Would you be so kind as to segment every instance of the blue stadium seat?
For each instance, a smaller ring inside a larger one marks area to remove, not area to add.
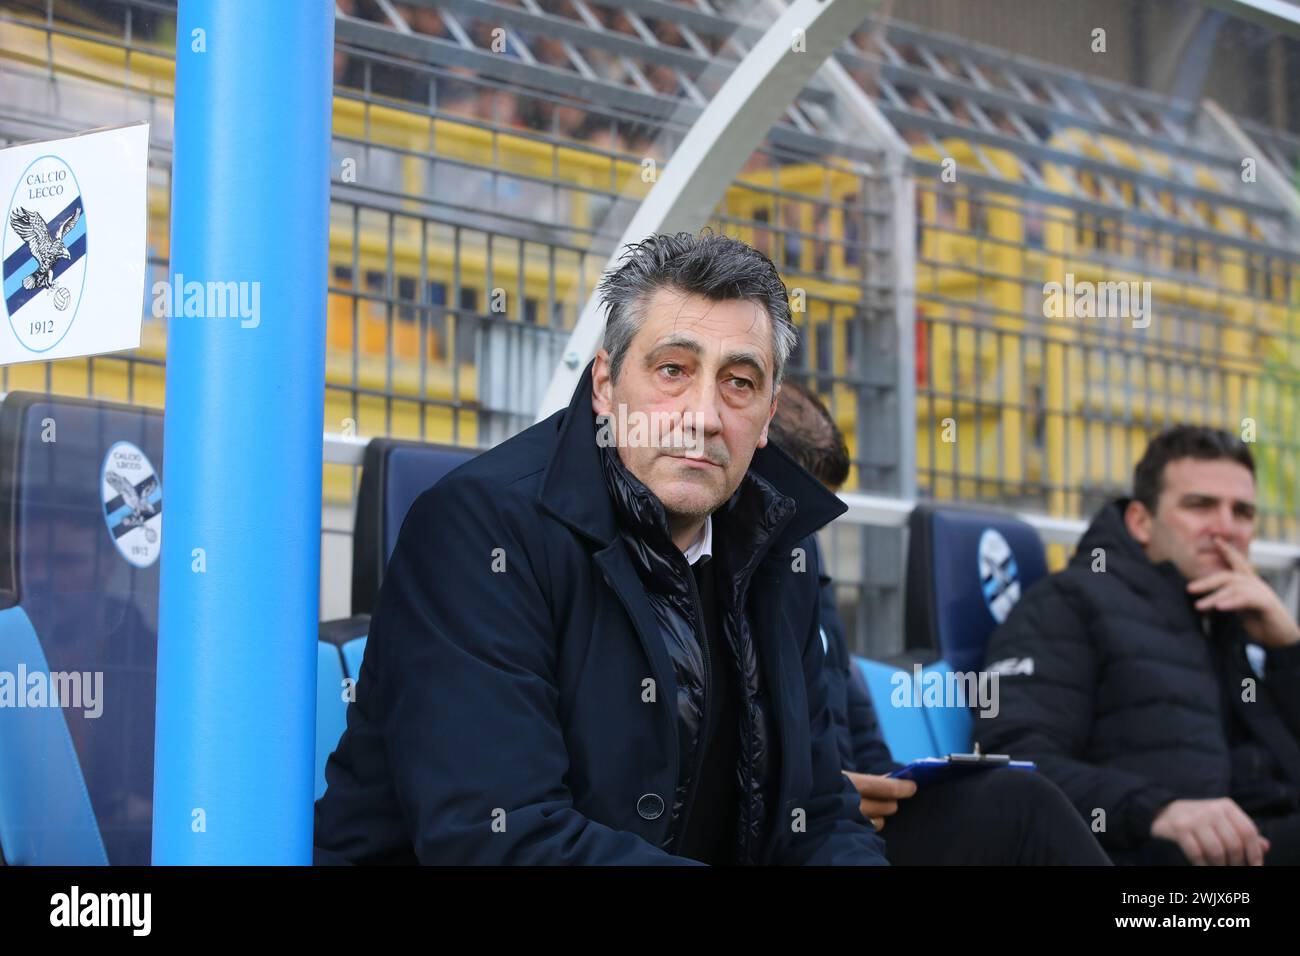
[[[321,623],[318,629],[317,707],[316,720],[315,799],[319,799],[325,791],[324,769],[328,758],[335,748],[346,726],[346,712],[348,700],[344,693],[346,677],[355,679],[356,673],[349,663],[355,656],[359,664],[358,646],[363,648],[370,621],[369,615],[358,615],[349,618]]]
[[[978,704],[978,700],[967,700],[963,697],[957,702],[948,706],[924,706],[923,713],[936,747],[935,755],[940,756],[955,753],[969,753],[972,747],[972,718],[970,708]],[[926,666],[923,671],[923,682],[927,674],[934,673],[943,676],[954,669],[944,660]]]
[[[376,437],[368,444],[363,461],[353,541],[352,614],[372,614],[385,569],[404,518],[417,497],[451,471],[479,453],[477,449]]]
[[[1002,513],[927,505],[918,505],[910,515],[905,608],[905,648],[947,660],[955,671],[980,670],[990,636],[1025,590],[1046,574],[1045,550],[1035,530],[1022,520]]]
[[[161,412],[136,407],[27,393],[10,393],[0,405],[0,847],[8,864],[146,864],[150,863],[158,593],[163,495]]]
[[[853,660],[862,673],[878,717],[881,732],[894,760],[904,763],[921,758],[935,756],[939,751],[922,708],[913,705],[913,676],[911,672],[892,665],[854,656]]]

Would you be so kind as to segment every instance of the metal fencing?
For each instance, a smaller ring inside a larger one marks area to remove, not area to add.
[[[1300,156],[1295,140],[1226,117],[897,23],[867,20],[834,57],[905,145],[906,163],[891,164],[887,146],[846,131],[841,97],[819,76],[796,99],[713,211],[709,225],[753,244],[775,261],[794,297],[801,342],[788,374],[821,394],[847,436],[853,467],[846,490],[905,501],[920,497],[979,502],[1076,519],[1122,488],[1149,434],[1178,419],[1253,430],[1260,465],[1261,535],[1296,542],[1299,358],[1291,278],[1295,272],[1296,208],[1266,175],[1244,181],[1243,158],[1275,171]],[[341,449],[363,436],[388,435],[487,447],[528,425],[561,349],[622,229],[703,106],[773,17],[770,3],[560,0],[338,0],[325,422]],[[153,121],[149,200],[150,283],[167,276],[175,4],[167,0],[3,0],[0,12],[0,107],[0,142],[141,119]],[[897,523],[849,520],[830,529],[827,548],[856,651],[882,656],[901,648],[904,537]],[[143,346],[133,353],[2,369],[0,386],[162,405],[166,322],[146,305]],[[353,455],[336,454],[325,462],[322,616],[342,616],[357,468]],[[1066,311],[1065,283],[1095,290],[1091,314]],[[1242,156],[1240,138],[1259,145],[1259,156]],[[1097,312],[1113,298],[1120,316]]]

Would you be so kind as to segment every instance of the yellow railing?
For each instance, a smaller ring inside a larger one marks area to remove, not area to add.
[[[1291,261],[1265,274],[1225,241],[1234,231],[1258,239],[1254,225],[1233,208],[1197,201],[1196,212],[1226,239],[1222,245],[1203,240],[1177,250],[1169,236],[1125,223],[1095,223],[1063,206],[1032,209],[1012,194],[964,192],[919,182],[920,261],[915,275],[924,377],[917,406],[918,469],[959,475],[930,489],[938,496],[974,499],[1044,481],[1054,488],[1048,502],[1051,514],[1077,515],[1086,486],[1124,485],[1147,436],[1125,420],[1133,411],[1162,425],[1163,403],[1151,408],[1148,395],[1168,395],[1172,418],[1188,403],[1208,421],[1233,428],[1282,390],[1259,437],[1291,426],[1297,389],[1276,383],[1300,364],[1296,311],[1285,295],[1298,270]],[[413,437],[475,443],[477,382],[471,363],[453,369],[454,334],[469,334],[452,316],[456,287],[474,292],[477,312],[517,321],[533,299],[539,326],[553,321],[544,306],[552,297],[570,325],[604,264],[564,249],[526,243],[520,275],[518,240],[494,235],[490,276],[485,234],[464,229],[457,245],[451,226],[422,220],[418,197],[431,194],[430,175],[455,175],[455,163],[554,183],[567,201],[567,225],[594,229],[607,192],[640,199],[654,184],[644,165],[575,143],[559,146],[524,134],[484,129],[470,121],[416,114],[395,104],[362,103],[343,92],[334,101],[334,134],[396,152],[402,198],[394,215],[335,202],[331,215],[327,355],[326,428]],[[859,303],[860,265],[845,259],[848,204],[861,186],[856,174],[825,165],[807,164],[740,175],[717,208],[729,232],[771,254],[805,304],[806,356],[829,352],[833,374],[846,375],[848,321]],[[1145,282],[1143,264],[1187,279],[1150,278],[1155,320],[1141,335],[1123,330],[1122,324],[1054,319],[1042,314],[1042,284],[1072,274],[1077,282]],[[121,51],[104,43],[57,36],[50,42],[57,73],[116,84],[150,95],[171,97],[173,62],[163,55]],[[1169,156],[1080,130],[1063,130],[1049,144],[1129,168],[1172,174]],[[55,391],[87,395],[91,367],[96,397],[125,399],[127,363],[102,360],[54,363],[52,380]],[[0,27],[0,57],[46,67],[45,30],[3,23]],[[168,259],[169,195],[157,186],[149,191],[149,234],[156,259]],[[958,170],[980,167],[973,143],[953,138],[914,153],[931,164],[955,158]],[[160,406],[163,398],[162,369],[135,365],[134,401]],[[1202,375],[1182,320],[1166,317],[1174,309],[1193,312],[1212,375]],[[1273,501],[1295,483],[1296,461],[1285,455],[1272,464]],[[45,388],[44,365],[11,367],[10,388]],[[166,354],[162,322],[148,321],[139,355],[160,359]],[[834,403],[854,454],[854,403],[848,385]],[[1020,177],[1013,154],[985,147],[982,154],[1009,181]],[[347,500],[351,476],[327,467],[326,495],[330,500]],[[421,280],[440,286],[443,305],[418,306]],[[1071,191],[1063,172],[1048,163],[1042,172],[1049,189]],[[1207,170],[1192,168],[1192,181],[1208,191],[1217,188]],[[958,441],[931,441],[950,418]],[[420,396],[468,408],[421,407]],[[805,234],[787,250],[782,229]],[[1099,185],[1085,172],[1078,181],[1101,196]],[[1033,418],[1042,418],[1042,442],[1033,441]],[[1174,216],[1171,196],[1159,197]]]
[[[1187,416],[1235,431],[1254,418],[1260,443],[1289,439],[1294,427],[1292,407],[1300,396],[1296,308],[1286,300],[1286,289],[1300,272],[1293,261],[1279,257],[1268,272],[1248,269],[1248,258],[1229,243],[1233,234],[1262,239],[1247,218],[1227,204],[1193,203],[1200,218],[1225,236],[1222,245],[1203,240],[1176,249],[1172,237],[1124,223],[1092,223],[1063,206],[1038,209],[1038,241],[1028,242],[1030,209],[1015,196],[986,193],[976,197],[957,189],[920,183],[918,205],[922,234],[917,273],[918,313],[926,322],[922,343],[926,377],[918,404],[918,465],[922,475],[937,470],[933,492],[942,497],[981,498],[1023,480],[1050,484],[1049,512],[1079,515],[1084,488],[1126,487],[1134,460],[1150,436],[1128,419],[1150,420],[1157,427]],[[1151,325],[1140,332],[1126,319],[1073,319],[1045,314],[1043,284],[1069,275],[1080,283],[1150,282]],[[1168,156],[1081,131],[1059,132],[1051,144],[1138,170],[1170,173]],[[1296,463],[1288,453],[1260,478],[1271,503],[1294,514]],[[978,168],[973,146],[961,140],[947,140],[940,150],[920,146],[915,155],[933,164],[954,157],[958,168]],[[1044,423],[1042,447],[1026,447],[1025,407],[1033,407]],[[1005,178],[1019,178],[1012,157],[998,150],[984,149]],[[1064,194],[1070,190],[1063,172],[1049,164],[1043,169],[1046,185]],[[1193,168],[1193,183],[1207,191],[1218,188],[1207,170]],[[931,441],[946,421],[955,441]],[[1289,397],[1289,401],[1264,401],[1269,387]],[[1149,277],[1141,264],[1181,278]],[[1283,533],[1296,536],[1295,519],[1287,519]],[[1166,213],[1174,216],[1173,200],[1165,194]],[[1040,394],[1031,398],[1026,382],[1037,384]],[[1094,180],[1081,176],[1084,185],[1100,192]],[[984,213],[983,229],[974,229],[978,212]]]

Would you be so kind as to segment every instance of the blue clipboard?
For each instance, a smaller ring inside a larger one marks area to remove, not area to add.
[[[887,776],[916,781],[918,789],[939,784],[975,773],[1002,768],[1031,771],[1036,771],[1036,764],[1030,761],[1017,761],[1004,754],[951,754],[944,757],[923,758],[912,762]]]

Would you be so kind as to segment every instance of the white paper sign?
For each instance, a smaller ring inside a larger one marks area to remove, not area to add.
[[[3,206],[3,321],[0,325],[0,364],[42,361],[131,349],[139,347],[146,262],[146,197],[149,124],[144,123],[0,149],[0,201]]]

